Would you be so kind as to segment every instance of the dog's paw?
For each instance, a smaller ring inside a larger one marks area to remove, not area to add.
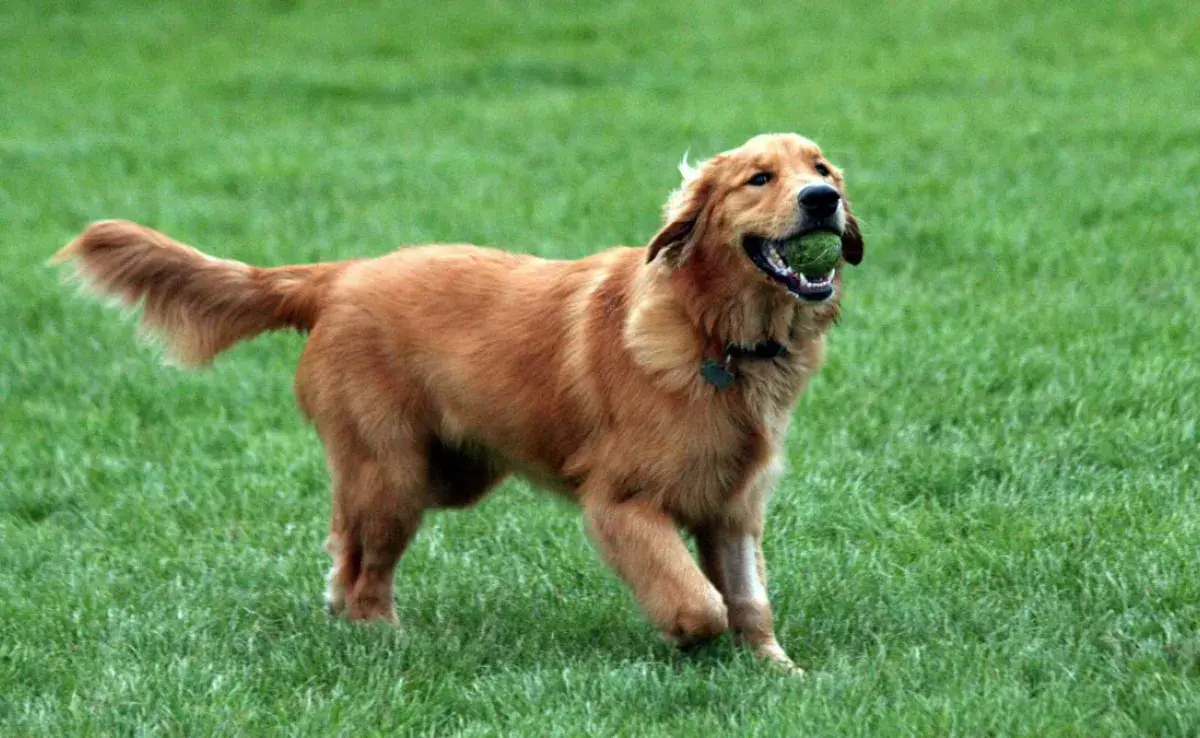
[[[381,623],[393,626],[398,626],[399,622],[394,604],[367,600],[360,601],[348,602],[345,611],[346,617],[352,621],[366,623]]]
[[[768,663],[770,668],[778,673],[782,676],[793,678],[802,679],[806,677],[806,671],[794,662],[789,659],[785,661],[770,660]]]
[[[778,643],[774,641],[755,647],[754,651],[755,655],[767,663],[769,667],[783,675],[802,679],[805,675],[805,671],[790,658]]]

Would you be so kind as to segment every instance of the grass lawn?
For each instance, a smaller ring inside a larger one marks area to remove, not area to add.
[[[0,734],[242,734],[1035,735],[1197,734],[1200,729],[1200,252],[1200,19],[1192,2],[585,3],[140,3],[2,0],[0,29]],[[329,621],[321,607],[329,494],[319,444],[294,407],[290,381],[303,339],[279,334],[236,349],[205,373],[169,371],[115,312],[75,298],[43,261],[92,218],[125,217],[150,224],[213,253],[265,265],[377,254],[407,242],[462,240],[565,258],[650,239],[684,149],[702,156],[777,129],[813,136],[846,171],[868,241],[865,265],[848,273],[844,318],[831,339],[829,363],[798,406],[789,445],[791,469],[774,497],[766,542],[780,641],[811,675],[792,681],[765,671],[726,640],[688,657],[661,643],[587,542],[574,509],[515,482],[472,511],[433,516],[399,567],[399,630]]]

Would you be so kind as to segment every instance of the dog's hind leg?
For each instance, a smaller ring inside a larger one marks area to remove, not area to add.
[[[348,458],[331,458],[335,476],[334,507],[331,531],[326,547],[334,558],[326,599],[330,613],[345,612],[350,619],[396,621],[393,584],[396,564],[417,531],[428,499],[427,465],[425,455],[414,447],[405,452],[390,454],[386,464],[364,453]]]
[[[429,474],[429,430],[424,424],[424,405],[416,390],[419,383],[400,373],[374,316],[355,308],[331,309],[312,333],[296,375],[296,396],[303,411],[312,420],[323,443],[333,481],[333,510],[330,536],[326,546],[335,559],[327,593],[328,610],[356,620],[396,620],[393,582],[394,568],[419,527],[423,512],[432,502]]]

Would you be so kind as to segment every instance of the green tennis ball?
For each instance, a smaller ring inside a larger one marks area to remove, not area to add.
[[[789,266],[794,270],[802,273],[806,276],[824,276],[836,267],[841,253],[841,237],[834,232],[820,231],[805,234],[786,243],[786,254]]]

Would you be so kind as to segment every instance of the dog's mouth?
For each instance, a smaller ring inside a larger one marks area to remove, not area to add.
[[[793,253],[800,239],[807,235],[807,232],[800,232],[781,239],[768,239],[758,236],[748,235],[743,238],[743,248],[753,263],[770,278],[784,286],[790,293],[803,300],[811,302],[822,302],[833,296],[836,267],[825,271],[814,271],[809,268],[795,269],[789,265],[787,255],[791,246]]]

